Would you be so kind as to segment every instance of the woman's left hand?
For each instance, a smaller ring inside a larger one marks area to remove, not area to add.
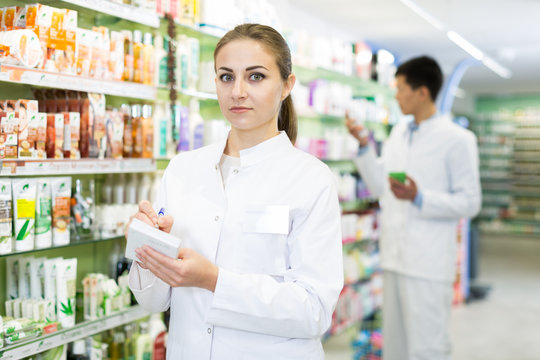
[[[156,276],[172,287],[199,287],[214,292],[216,286],[219,270],[217,266],[192,249],[188,248],[181,248],[178,255],[179,260],[171,258],[162,254],[147,246],[139,247],[135,252],[142,265],[152,272]]]

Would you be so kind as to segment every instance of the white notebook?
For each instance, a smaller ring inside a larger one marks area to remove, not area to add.
[[[137,219],[133,219],[129,227],[127,241],[125,256],[130,259],[139,261],[135,253],[135,249],[146,245],[163,254],[172,258],[176,258],[181,245],[181,240],[176,237],[155,228]]]

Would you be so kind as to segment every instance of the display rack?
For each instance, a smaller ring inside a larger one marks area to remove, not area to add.
[[[0,177],[13,176],[38,176],[45,175],[49,176],[60,175],[99,174],[124,173],[133,173],[152,172],[157,169],[156,160],[148,158],[108,159],[95,159],[85,158],[83,159],[70,160],[56,159],[37,160],[9,159],[0,160]]]
[[[62,0],[63,3],[71,4],[98,12],[127,20],[140,24],[156,28],[160,26],[160,20],[157,14],[148,9],[127,5],[107,0]]]
[[[502,233],[516,235],[540,235],[540,227],[537,223],[540,219],[540,143],[540,111],[537,104],[537,99],[532,101],[519,99],[488,99],[479,99],[479,113],[472,123],[473,129],[478,136],[481,167],[480,171],[483,191],[483,205],[480,215],[476,220],[481,231],[489,233]]]
[[[26,255],[32,254],[38,252],[59,249],[84,245],[95,244],[108,241],[119,240],[125,237],[122,234],[121,236],[105,237],[101,238],[97,238],[91,237],[78,240],[73,239],[70,243],[63,245],[53,246],[45,248],[36,248],[31,250],[23,251],[15,251],[5,254],[0,254],[0,258],[5,257],[13,256]]]
[[[0,81],[21,84],[36,86],[88,92],[103,93],[103,94],[133,98],[147,100],[155,100],[156,96],[156,87],[130,82],[104,80],[72,75],[27,68],[17,66],[0,64]]]
[[[134,306],[126,310],[121,311],[94,321],[86,321],[68,329],[64,329],[48,335],[38,337],[9,346],[0,349],[0,358],[4,360],[19,359],[37,354],[50,349],[96,334],[115,327],[130,323],[150,315],[150,313],[139,306]]]

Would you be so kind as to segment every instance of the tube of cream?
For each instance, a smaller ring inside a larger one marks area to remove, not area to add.
[[[77,263],[77,259],[75,258],[62,260],[57,263],[56,274],[57,296],[57,314],[58,320],[62,325],[63,328],[72,328],[75,324],[75,309]]]
[[[34,231],[35,211],[36,189],[36,180],[31,178],[29,179],[13,179],[12,185],[14,202],[15,234],[15,251],[26,251],[34,249]]]
[[[41,178],[37,180],[37,191],[36,208],[35,231],[35,244],[36,248],[46,248],[51,247],[52,243],[52,204],[51,181],[49,178]]]
[[[12,252],[13,230],[12,226],[13,220],[12,195],[11,192],[12,188],[11,179],[0,179],[0,254],[6,254]]]

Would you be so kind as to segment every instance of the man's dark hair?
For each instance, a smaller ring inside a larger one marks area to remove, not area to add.
[[[423,56],[414,58],[403,63],[399,66],[396,72],[396,76],[403,75],[407,83],[415,90],[421,86],[426,86],[429,91],[432,101],[435,101],[442,85],[443,77],[441,69],[437,62],[433,58],[426,56]]]

